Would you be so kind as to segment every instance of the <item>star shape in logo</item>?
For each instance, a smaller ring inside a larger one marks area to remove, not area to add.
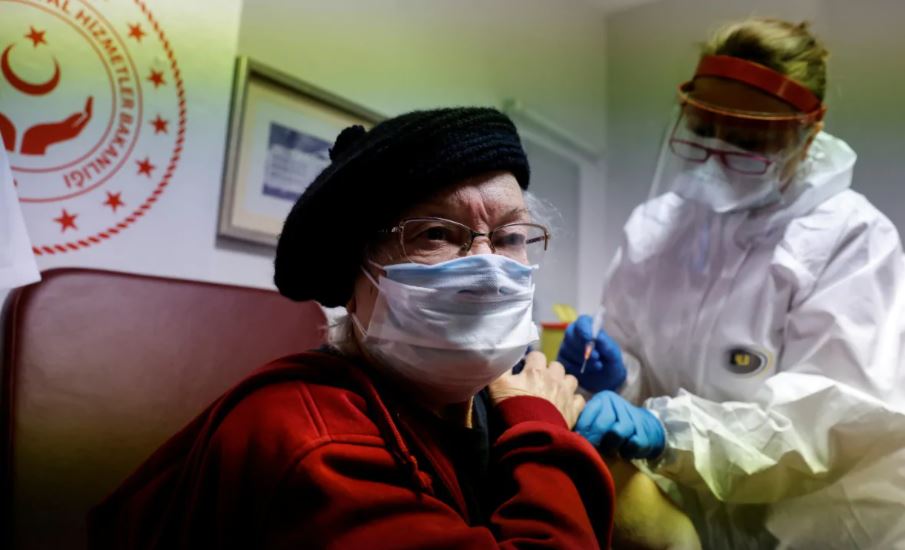
[[[121,192],[114,193],[107,191],[107,200],[102,203],[103,205],[111,207],[111,208],[115,214],[117,207],[125,206],[121,199]]]
[[[77,230],[77,226],[75,225],[75,221],[79,214],[69,214],[64,207],[60,217],[53,219],[57,222],[61,224],[61,232],[65,232],[68,228],[69,229]]]
[[[36,30],[33,26],[30,26],[30,32],[24,36],[32,41],[35,48],[40,44],[47,44],[45,37],[46,31],[40,31]]]
[[[156,118],[150,122],[154,126],[154,130],[155,134],[164,133],[168,133],[168,125],[169,121],[163,118],[158,114]]]
[[[141,28],[140,24],[127,24],[129,28],[128,36],[136,39],[136,41],[141,42],[142,37],[146,35],[146,34]]]
[[[164,76],[162,71],[151,70],[151,74],[146,79],[154,84],[155,89],[160,86],[165,84]]]
[[[151,177],[151,173],[156,167],[149,161],[149,157],[146,156],[144,160],[136,161],[138,165],[139,169],[137,174],[143,174],[150,178]]]

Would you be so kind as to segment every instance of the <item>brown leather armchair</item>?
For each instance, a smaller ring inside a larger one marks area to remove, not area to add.
[[[318,304],[292,302],[270,291],[84,269],[64,269],[45,272],[43,282],[15,291],[7,298],[2,317],[2,376],[0,388],[0,547],[18,549],[85,548],[85,514],[147,457],[158,446],[246,373],[276,357],[317,347],[325,338],[326,319]]]

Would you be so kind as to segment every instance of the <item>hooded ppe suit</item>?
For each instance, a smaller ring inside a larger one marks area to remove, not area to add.
[[[890,221],[850,186],[856,154],[841,140],[821,132],[813,142],[802,170],[805,175],[775,205],[719,214],[704,205],[669,192],[635,209],[625,228],[624,240],[614,262],[604,299],[608,314],[605,329],[622,345],[629,374],[621,394],[655,413],[666,427],[667,448],[657,460],[639,461],[692,518],[706,548],[893,548],[905,544],[905,371],[905,263],[898,234]]]

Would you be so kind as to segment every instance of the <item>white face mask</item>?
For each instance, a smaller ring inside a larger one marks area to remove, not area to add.
[[[778,167],[781,163],[773,163],[763,175],[753,175],[735,172],[725,167],[716,156],[712,156],[702,164],[690,166],[678,175],[673,188],[677,194],[686,199],[704,203],[717,213],[721,213],[758,208],[774,203],[781,199],[780,183],[778,175]]]
[[[768,155],[767,158],[772,161],[763,174],[748,174],[731,169],[724,164],[717,154],[713,154],[705,161],[701,163],[679,160],[678,171],[672,182],[671,189],[681,197],[708,205],[715,212],[722,213],[759,208],[778,202],[782,199],[783,180],[782,176],[783,170],[799,150],[787,150],[782,153]],[[714,150],[740,154],[747,156],[750,152],[731,143],[717,138],[706,138],[698,136],[693,139],[695,144]]]
[[[538,340],[538,331],[531,318],[534,290],[533,273],[537,266],[527,266],[497,254],[481,254],[432,265],[408,263],[382,266],[386,273],[377,283],[364,271],[379,292],[367,330],[353,313],[352,318],[364,336],[362,344],[369,354],[424,391],[428,398],[439,404],[464,402],[517,363],[524,355],[527,347]]]

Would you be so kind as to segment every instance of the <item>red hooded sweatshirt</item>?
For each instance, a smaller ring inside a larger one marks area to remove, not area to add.
[[[310,352],[277,360],[247,377],[160,448],[89,516],[89,547],[94,549],[321,548],[534,548],[608,548],[612,530],[614,490],[610,474],[594,447],[570,430],[558,410],[544,399],[525,396],[509,398],[491,410],[499,429],[490,451],[488,482],[481,507],[488,511],[486,521],[471,517],[453,459],[449,431],[440,420],[397,394],[365,368],[328,353]]]

